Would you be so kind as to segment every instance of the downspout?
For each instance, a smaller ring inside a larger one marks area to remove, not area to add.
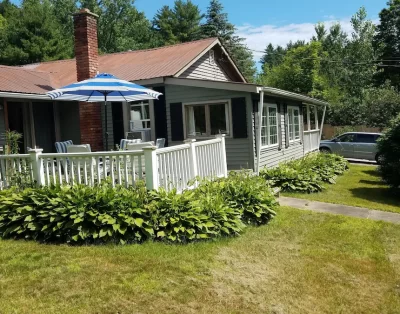
[[[261,142],[261,137],[262,121],[263,111],[264,95],[264,91],[263,87],[259,89],[260,95],[259,110],[258,108],[259,115],[259,119],[257,137],[256,136],[257,142],[257,164],[256,171],[257,175],[259,175],[260,165]]]

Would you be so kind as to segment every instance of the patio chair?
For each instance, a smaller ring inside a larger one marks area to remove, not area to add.
[[[127,146],[126,150],[143,150],[144,147],[149,147],[154,146],[154,142],[143,142],[141,143],[128,143]]]
[[[143,141],[140,139],[121,139],[120,144],[120,150],[126,150],[127,148],[127,144],[135,144],[140,143]]]
[[[55,145],[57,153],[67,153],[67,147],[74,144],[72,140],[66,140],[68,141],[60,142],[56,142]]]
[[[156,147],[159,148],[164,148],[165,146],[166,139],[164,138],[158,138],[156,141]]]

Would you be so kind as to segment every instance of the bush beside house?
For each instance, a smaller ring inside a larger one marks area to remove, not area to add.
[[[148,192],[143,183],[131,188],[118,187],[114,188],[107,182],[95,187],[83,186],[60,186],[26,189],[20,192],[11,190],[0,193],[0,237],[30,239],[47,242],[85,244],[89,243],[139,243],[150,240],[183,243],[225,236],[235,236],[240,234],[246,225],[253,224],[258,225],[266,223],[275,215],[275,208],[279,205],[270,190],[260,178],[241,173],[217,180],[197,182],[199,188],[178,193],[174,190],[168,193],[164,190]]]
[[[268,183],[272,187],[278,187],[284,192],[291,192],[312,193],[322,191],[324,188],[324,183],[328,183],[332,184],[336,183],[336,177],[344,173],[348,168],[348,162],[342,157],[332,154],[325,154],[319,153],[317,154],[311,154],[301,159],[295,160],[285,163],[280,164],[278,167],[269,169],[263,169],[260,174]]]
[[[391,121],[389,127],[383,134],[378,141],[378,153],[380,157],[379,160],[380,163],[379,170],[383,180],[389,185],[394,188],[400,188],[400,114],[396,118]]]

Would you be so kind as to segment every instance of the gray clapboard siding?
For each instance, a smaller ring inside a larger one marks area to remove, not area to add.
[[[204,88],[191,87],[174,85],[167,85],[165,86],[167,117],[167,123],[169,146],[183,144],[180,142],[173,142],[171,138],[171,128],[170,105],[172,103],[191,103],[208,101],[229,100],[233,98],[242,97],[246,98],[248,138],[241,139],[227,138],[226,141],[226,148],[228,169],[239,169],[244,168],[246,169],[254,167],[253,161],[252,142],[252,126],[251,122],[252,102],[250,93]]]
[[[218,63],[218,60],[215,60],[215,62],[210,62],[210,56],[208,52],[198,60],[185,71],[179,78],[200,79],[206,79],[218,81],[230,81],[229,77]]]
[[[299,141],[289,143],[289,147],[286,148],[286,128],[285,123],[284,110],[283,105],[281,105],[280,112],[282,136],[281,137],[282,142],[281,149],[278,147],[270,147],[262,148],[260,154],[260,168],[266,167],[268,168],[277,166],[279,163],[292,160],[294,159],[298,159],[304,156],[304,148],[303,144]],[[300,124],[304,120],[300,117]],[[290,104],[291,106],[294,104]]]

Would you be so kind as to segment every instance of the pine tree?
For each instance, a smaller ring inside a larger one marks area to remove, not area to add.
[[[376,75],[379,84],[383,83],[387,80],[390,80],[392,84],[399,88],[400,88],[400,70],[399,66],[400,54],[400,0],[390,0],[388,3],[388,7],[383,9],[379,14],[380,22],[377,26],[377,31],[374,40],[375,49],[380,52],[380,60],[397,60],[395,61],[387,61],[381,63],[385,65],[380,67],[382,71]]]
[[[240,70],[248,81],[253,81],[256,71],[252,53],[244,43],[244,38],[235,35],[236,27],[229,22],[227,13],[224,13],[222,4],[217,0],[211,0],[206,15],[206,22],[202,27],[202,38],[218,37],[226,48]]]
[[[164,46],[165,45],[176,43],[188,42],[199,39],[201,35],[201,27],[200,23],[203,16],[202,15],[198,6],[194,4],[189,0],[185,1],[181,0],[176,0],[174,4],[174,8],[172,9],[167,6],[162,7],[156,14],[153,20],[153,26],[155,30],[161,38]]]

